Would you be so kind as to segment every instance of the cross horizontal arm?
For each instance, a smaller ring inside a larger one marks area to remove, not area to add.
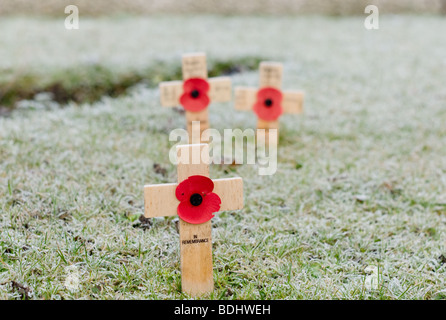
[[[214,188],[213,192],[219,196],[221,200],[221,204],[220,211],[238,210],[243,208],[244,204],[243,191],[243,180],[240,178],[230,178],[226,179],[219,179],[213,180],[214,184]]]
[[[208,81],[210,85],[209,97],[212,102],[223,102],[230,101],[232,97],[232,86],[231,79],[228,77],[217,77],[213,78],[210,78]]]
[[[252,110],[254,104],[256,100],[256,96],[258,91],[258,89],[254,87],[236,87],[235,90],[235,103],[234,107],[236,110],[240,110],[245,111]]]
[[[175,192],[177,185],[175,182],[170,184],[158,185],[148,185],[144,186],[144,196],[145,212],[144,217],[149,218],[167,216],[172,216],[177,215],[177,209],[179,202],[175,196]]]
[[[159,185],[146,185],[144,188],[145,217],[149,218],[169,216],[173,216],[177,215],[177,209],[179,202],[175,196],[175,191],[178,184],[174,183],[169,184]],[[213,180],[214,184],[214,188],[213,192],[217,194],[222,201],[220,211],[238,210],[243,208],[244,203],[243,194],[243,180],[240,178],[230,178],[228,179],[219,179]]]
[[[174,107],[180,105],[180,98],[183,93],[183,81],[169,81],[167,82],[162,82],[159,84],[160,96],[161,105],[165,107]],[[210,86],[209,97],[212,102],[223,102],[230,101],[232,97],[232,85],[230,77],[216,77],[208,79]]]
[[[283,94],[283,100],[282,105],[284,113],[297,114],[299,114],[303,112],[303,102],[304,96],[303,92],[297,91],[284,91]]]
[[[180,104],[180,98],[183,92],[183,82],[181,81],[169,81],[167,82],[162,82],[159,84],[160,96],[161,105],[164,107],[172,107],[179,106]]]

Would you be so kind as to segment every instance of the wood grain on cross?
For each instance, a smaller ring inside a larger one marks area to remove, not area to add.
[[[276,62],[261,62],[259,67],[260,79],[259,88],[251,87],[235,87],[235,109],[240,110],[252,110],[253,107],[257,99],[257,94],[260,89],[270,87],[280,90],[282,93],[283,98],[282,102],[283,114],[299,114],[303,112],[303,101],[304,95],[302,91],[289,90],[281,91],[283,74],[283,64]],[[258,118],[257,129],[265,129],[268,137],[268,129],[279,129],[279,120],[271,121],[266,121]]]
[[[160,95],[161,105],[165,107],[172,107],[180,105],[180,98],[184,91],[183,88],[183,82],[191,78],[201,78],[207,80],[210,86],[210,90],[208,94],[211,103],[214,102],[223,102],[230,101],[232,97],[232,90],[231,79],[228,77],[222,77],[208,78],[207,66],[205,53],[191,53],[182,56],[182,69],[183,81],[177,81],[161,82],[159,86],[160,90]],[[203,110],[198,112],[194,112],[186,110],[185,113],[190,143],[200,143],[201,139],[196,141],[192,141],[192,121],[200,121],[200,138],[202,132],[209,128],[208,107]]]
[[[182,287],[182,291],[194,296],[200,295],[213,291],[213,285],[211,222],[210,220],[201,224],[191,224],[180,219],[179,223]],[[159,185],[148,185],[144,186],[145,217],[176,216],[179,203],[175,195],[177,185],[191,176],[198,175],[209,177],[209,146],[205,144],[177,145],[178,164],[177,168],[178,176],[178,183]],[[214,191],[221,199],[220,211],[237,210],[243,208],[243,182],[241,178],[213,179]]]

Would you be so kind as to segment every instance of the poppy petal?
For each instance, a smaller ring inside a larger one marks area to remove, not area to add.
[[[204,209],[206,214],[211,214],[219,211],[221,206],[221,200],[219,196],[217,194],[213,193],[208,193],[203,199],[203,203],[201,204],[205,207]]]
[[[281,91],[275,88],[271,87],[264,87],[257,92],[257,99],[263,101],[267,99],[270,99],[280,104],[282,101],[282,95]]]
[[[214,184],[212,180],[206,176],[198,175],[193,175],[184,180],[177,186],[175,196],[180,201],[189,201],[192,194],[197,193],[202,195],[207,194],[212,192],[214,188]]]
[[[187,199],[189,199],[192,194],[190,190],[190,186],[186,179],[179,184],[178,185],[175,192],[176,197],[179,201],[183,201]]]
[[[253,110],[257,115],[260,119],[267,121],[274,121],[278,119],[282,113],[283,111],[281,105],[274,105],[270,107],[269,108],[265,106],[263,102],[257,102],[254,106]]]
[[[213,180],[205,176],[199,175],[194,175],[189,177],[187,179],[194,190],[192,190],[195,194],[195,192],[200,193],[204,193],[206,194],[212,192],[214,188],[214,185]]]
[[[207,94],[202,93],[198,98],[195,98],[191,97],[190,93],[186,92],[185,91],[180,98],[180,102],[184,109],[189,111],[196,112],[200,111],[204,109],[209,105],[210,101],[210,100]]]
[[[208,92],[210,88],[209,84],[205,79],[201,78],[189,78],[188,80],[184,81],[183,85],[183,89],[185,92],[189,92],[189,93],[194,90],[197,90],[204,94]]]

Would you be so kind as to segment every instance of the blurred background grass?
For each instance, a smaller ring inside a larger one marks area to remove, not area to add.
[[[236,0],[227,0],[223,1],[215,0],[128,0],[124,1],[118,0],[43,0],[39,1],[31,0],[0,0],[0,15],[23,14],[33,14],[60,15],[66,6],[72,4],[78,6],[81,13],[85,15],[103,15],[127,13],[132,14],[183,13],[189,14],[202,13],[225,14],[311,14],[342,15],[363,14],[367,5],[377,5],[382,13],[427,13],[431,14],[446,13],[446,0],[246,0],[242,1]]]
[[[187,17],[198,15],[270,16],[274,18],[315,15],[328,16],[365,16],[364,10],[369,4],[377,5],[381,14],[412,14],[435,15],[446,13],[446,0],[265,0],[227,0],[223,1],[211,0],[98,0],[94,1],[82,0],[0,0],[0,30],[6,30],[0,37],[0,114],[6,110],[13,108],[17,101],[24,99],[31,99],[41,92],[51,92],[57,102],[65,102],[72,100],[78,102],[92,102],[104,95],[116,96],[124,92],[127,88],[144,79],[155,85],[161,80],[169,80],[173,75],[177,76],[178,70],[167,70],[165,64],[161,67],[157,61],[153,66],[146,63],[119,71],[123,65],[133,64],[121,62],[117,64],[105,65],[105,61],[110,54],[104,55],[94,63],[79,64],[71,63],[71,67],[60,66],[61,57],[77,62],[79,57],[73,57],[69,50],[63,53],[41,51],[42,46],[36,39],[48,42],[51,34],[55,37],[61,36],[57,27],[48,25],[51,20],[66,18],[65,7],[69,5],[77,5],[84,27],[89,25],[87,21],[103,19],[145,16],[158,17],[168,16]],[[224,65],[249,67],[255,59],[246,65],[237,61],[218,61]],[[49,57],[50,63],[44,64],[38,53]],[[86,56],[85,49],[77,48],[78,52],[77,56]],[[51,47],[54,51],[60,46],[56,43],[52,43]],[[159,60],[156,56],[151,56],[149,61]],[[97,33],[97,25],[90,30]],[[137,37],[139,33],[132,31],[133,37]],[[223,72],[219,67],[215,66],[217,71]],[[158,35],[164,32],[159,30]]]

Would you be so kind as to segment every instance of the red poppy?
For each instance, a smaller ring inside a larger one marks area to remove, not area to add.
[[[221,199],[217,194],[213,193],[214,185],[213,181],[207,177],[199,175],[194,175],[181,182],[176,189],[176,196],[180,203],[177,208],[177,212],[180,218],[185,221],[192,224],[200,224],[210,220],[210,219],[214,217],[213,213],[218,212],[221,204]]]
[[[206,108],[209,104],[210,100],[207,94],[210,88],[209,83],[205,79],[199,78],[191,78],[183,82],[183,88],[184,92],[180,98],[180,102],[184,109],[190,111],[197,112],[202,110]]]
[[[281,104],[283,99],[281,91],[277,89],[270,87],[266,87],[259,90],[257,94],[257,100],[255,104],[253,109],[260,119],[267,121],[274,121],[278,119],[283,112]]]

